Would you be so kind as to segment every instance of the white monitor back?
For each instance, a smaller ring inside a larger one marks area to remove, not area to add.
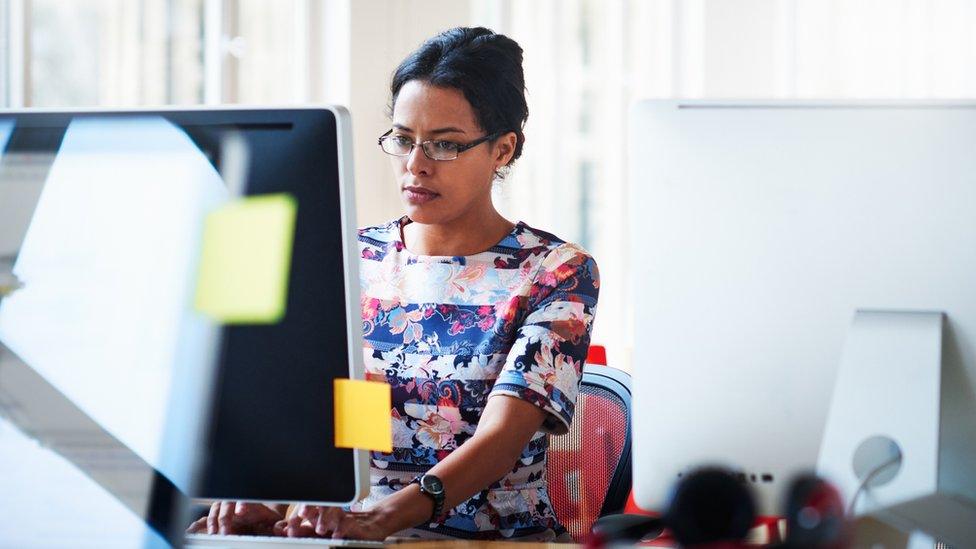
[[[661,101],[635,103],[630,116],[630,210],[634,312],[634,488],[638,505],[660,510],[679,474],[702,464],[725,464],[753,477],[761,514],[778,515],[786,483],[795,472],[814,470],[844,339],[856,309],[938,310],[947,312],[962,405],[955,408],[975,425],[976,357],[976,103],[849,103]]]

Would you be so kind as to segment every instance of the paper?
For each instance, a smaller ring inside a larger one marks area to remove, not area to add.
[[[272,324],[280,321],[285,313],[292,247],[297,206],[293,197],[286,194],[278,194],[244,198],[221,207],[208,216],[205,226],[201,261],[195,301],[196,309],[222,322],[230,324]]]
[[[392,452],[391,390],[388,383],[345,379],[336,379],[334,383],[335,419],[335,447]]]

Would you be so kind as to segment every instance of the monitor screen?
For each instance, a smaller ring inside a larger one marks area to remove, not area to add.
[[[239,122],[249,153],[247,194],[292,193],[298,205],[285,318],[278,324],[225,327],[219,350],[213,426],[206,438],[209,450],[199,495],[213,498],[288,501],[352,502],[358,493],[353,450],[334,447],[332,380],[350,375],[350,356],[361,362],[362,349],[349,350],[349,329],[362,329],[358,306],[348,311],[347,291],[359,302],[358,278],[351,277],[355,286],[347,290],[343,259],[344,246],[356,236],[343,228],[343,219],[351,213],[342,211],[337,121],[330,111],[301,111],[273,123],[265,116]]]
[[[350,181],[344,174],[343,148],[349,149],[340,111],[324,109],[243,110],[227,109],[210,111],[32,112],[0,114],[0,369],[0,479],[0,491],[25,495],[0,502],[0,539],[13,540],[39,532],[27,527],[52,513],[36,513],[42,504],[73,520],[43,525],[44,535],[84,543],[86,531],[104,545],[107,531],[119,533],[120,545],[132,546],[126,535],[141,536],[141,521],[175,489],[203,497],[274,501],[348,502],[359,494],[365,454],[333,447],[332,379],[361,375],[361,350],[350,344],[359,329],[358,282],[344,258],[354,241]],[[226,181],[235,178],[248,196],[287,192],[295,198],[297,211],[285,316],[277,324],[220,326],[192,309],[204,218],[231,197]],[[228,165],[230,142],[242,153],[243,165]],[[120,474],[125,469],[148,471],[150,476]],[[132,528],[109,528],[129,520]]]
[[[779,515],[787,484],[797,473],[815,470],[842,352],[857,310],[942,311],[948,322],[942,388],[958,392],[960,397],[942,395],[943,425],[930,425],[952,443],[954,456],[976,456],[976,285],[976,232],[973,130],[976,125],[976,105],[970,102],[781,102],[648,100],[635,104],[630,117],[630,207],[632,259],[635,346],[634,353],[634,475],[637,504],[659,510],[681,474],[706,463],[734,468],[758,495],[761,514]],[[961,459],[940,470],[942,477],[951,472],[957,492],[976,494],[971,466]],[[861,394],[876,403],[877,413],[895,417],[878,396],[892,393],[900,379],[879,377]],[[933,453],[931,448],[912,448],[910,452]]]

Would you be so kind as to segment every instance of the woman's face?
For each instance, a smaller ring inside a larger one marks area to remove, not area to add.
[[[406,214],[415,222],[426,224],[445,224],[464,219],[478,219],[479,214],[492,209],[491,192],[494,172],[511,158],[515,143],[515,133],[508,133],[493,143],[485,142],[460,153],[455,160],[437,161],[427,158],[420,146],[414,147],[409,157],[390,156]],[[460,90],[433,86],[414,80],[406,83],[400,90],[393,111],[393,135],[403,136],[417,143],[430,140],[442,140],[465,144],[482,137],[485,133],[479,126],[474,111]]]

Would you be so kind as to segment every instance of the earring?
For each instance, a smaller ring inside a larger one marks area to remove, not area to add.
[[[501,180],[508,176],[512,168],[508,165],[505,165],[495,169],[494,173],[496,180]]]

